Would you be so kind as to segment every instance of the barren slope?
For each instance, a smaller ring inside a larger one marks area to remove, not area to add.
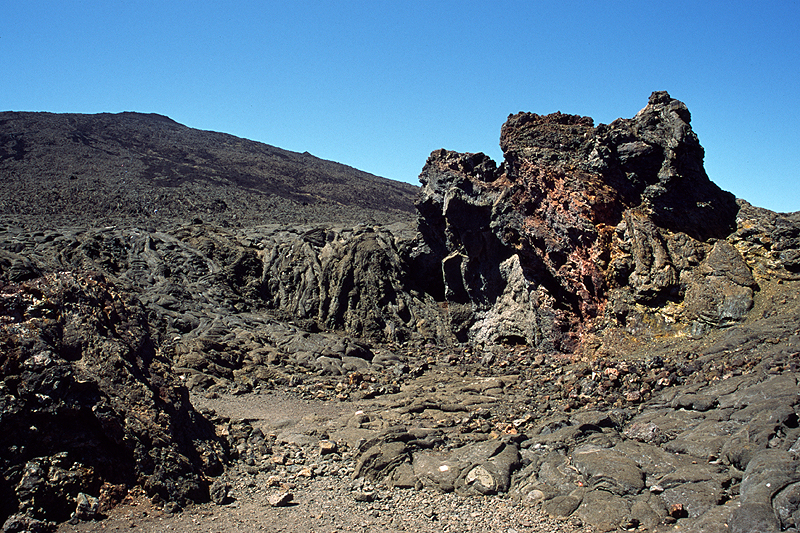
[[[191,129],[161,115],[132,113],[86,115],[19,112],[0,112],[0,213],[26,217],[28,223],[112,223],[138,221],[161,222],[196,218],[219,223],[260,223],[374,219],[381,223],[412,214],[416,186],[381,178],[341,164],[220,133]]]

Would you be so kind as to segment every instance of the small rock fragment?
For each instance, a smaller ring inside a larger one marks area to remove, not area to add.
[[[284,507],[288,505],[292,502],[293,498],[293,494],[290,492],[279,492],[281,493],[276,493],[269,496],[268,499],[269,504],[273,507]]]
[[[375,500],[374,492],[370,491],[358,491],[353,494],[354,500],[358,502],[371,502]]]
[[[480,492],[492,492],[496,490],[496,483],[491,473],[486,470],[483,466],[477,466],[469,471],[464,479],[467,485],[478,484],[484,489]]]
[[[670,506],[670,516],[674,518],[683,518],[689,515],[684,508],[683,504],[678,503]]]
[[[231,487],[228,482],[217,478],[211,485],[209,489],[209,494],[211,501],[218,505],[223,505],[229,501],[229,492]]]
[[[320,455],[325,455],[335,453],[339,450],[336,442],[328,440],[322,440],[319,444]]]

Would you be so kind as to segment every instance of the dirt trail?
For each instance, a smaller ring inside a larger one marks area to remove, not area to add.
[[[574,519],[570,521],[547,518],[538,508],[524,505],[501,496],[469,497],[440,493],[426,488],[421,490],[392,488],[351,478],[353,454],[345,452],[322,475],[304,476],[302,471],[289,465],[286,471],[261,472],[240,461],[225,474],[230,483],[230,500],[224,505],[209,503],[191,506],[177,513],[169,513],[154,505],[145,496],[130,497],[101,521],[60,525],[58,532],[140,531],[146,533],[169,531],[193,532],[248,532],[252,531],[334,533],[352,531],[367,533],[426,532],[486,532],[517,533],[590,531]],[[270,437],[280,434],[291,441],[293,435],[308,435],[310,439],[305,445],[307,457],[312,455],[320,433],[336,431],[359,411],[365,409],[375,417],[382,404],[396,403],[397,399],[350,401],[328,401],[301,399],[288,392],[269,391],[241,395],[193,396],[192,401],[199,410],[213,409],[219,416],[239,420],[244,419]],[[283,492],[292,493],[290,505],[274,507],[269,503],[270,497]],[[282,441],[282,447],[275,445],[272,450],[291,457],[303,446]]]

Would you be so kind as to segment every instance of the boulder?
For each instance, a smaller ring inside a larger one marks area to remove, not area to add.
[[[494,440],[470,444],[449,450],[432,450],[434,442],[428,437],[421,439],[405,431],[389,430],[364,444],[359,455],[354,476],[379,481],[385,480],[390,484],[407,486],[411,484],[407,478],[411,472],[403,466],[411,463],[414,478],[420,483],[440,491],[474,495],[486,495],[506,492],[510,489],[512,473],[520,466],[520,457],[518,448],[515,444]]]
[[[707,256],[695,272],[687,274],[685,303],[690,315],[703,322],[716,326],[724,326],[743,320],[753,305],[753,291],[755,281],[749,268],[736,248],[726,241],[717,241]]]
[[[631,504],[625,499],[612,493],[602,490],[594,490],[585,495],[575,513],[583,522],[590,524],[598,531],[605,532],[618,530],[630,526],[631,512]]]
[[[747,465],[740,490],[742,503],[765,504],[770,505],[775,495],[790,485],[800,481],[800,461],[787,452],[780,450],[768,450],[760,450]]]
[[[643,473],[638,467],[634,461],[614,450],[590,445],[586,445],[575,449],[572,453],[572,460],[575,467],[586,478],[589,488],[604,490],[622,496],[630,494],[638,494],[645,486]]]
[[[180,504],[208,499],[207,476],[220,474],[225,460],[224,447],[214,434],[212,427],[190,406],[187,389],[169,372],[170,364],[155,348],[144,311],[135,297],[119,291],[99,274],[75,274],[64,272],[5,287],[0,300],[0,343],[4,346],[0,360],[0,449],[2,453],[3,487],[2,520],[17,512],[38,520],[65,521],[76,508],[76,500],[82,492],[88,498],[96,498],[103,483],[128,486],[142,485],[153,498]]]
[[[780,522],[776,517],[772,506],[767,503],[743,503],[741,506],[733,510],[729,519],[729,527],[731,533],[751,533],[755,532],[764,533],[777,533],[781,531]]]

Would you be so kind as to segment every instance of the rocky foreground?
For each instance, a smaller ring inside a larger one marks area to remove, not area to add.
[[[3,531],[47,530],[54,522],[93,520],[141,490],[163,510],[173,512],[209,500],[228,510],[255,500],[281,509],[292,498],[311,509],[307,495],[323,486],[341,496],[333,505],[371,516],[347,527],[381,530],[539,530],[556,527],[598,530],[795,531],[800,523],[800,369],[800,215],[773,213],[736,200],[707,179],[687,108],[664,93],[654,93],[638,116],[595,127],[587,116],[521,114],[510,116],[500,136],[506,159],[500,167],[483,155],[434,151],[422,171],[417,223],[400,217],[386,225],[308,224],[223,227],[198,220],[156,228],[123,222],[103,228],[41,224],[8,217],[0,235],[0,342],[2,346],[0,397],[0,516],[7,517]],[[482,520],[486,501],[511,508],[522,521]],[[404,523],[400,501],[413,501],[423,515]],[[275,419],[281,400],[294,402],[291,414]],[[321,519],[314,528],[338,527]],[[543,513],[563,522],[540,522]]]

